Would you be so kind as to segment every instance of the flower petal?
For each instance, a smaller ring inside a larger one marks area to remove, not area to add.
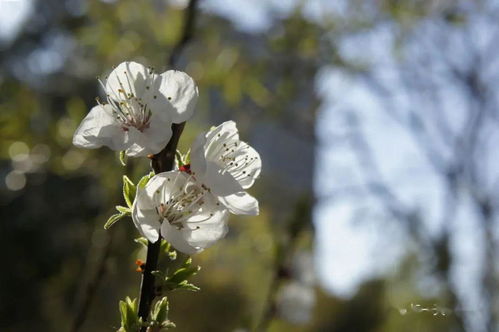
[[[110,98],[118,102],[127,99],[130,95],[142,97],[150,92],[147,91],[155,87],[159,87],[158,76],[150,69],[139,63],[131,61],[126,61],[118,65],[108,76],[105,87],[106,91]]]
[[[243,189],[247,189],[251,187],[254,183],[256,178],[260,175],[262,165],[260,155],[256,150],[246,143],[241,141],[238,145],[234,154],[235,163],[241,165],[238,167],[234,167],[233,169],[229,169],[229,171],[240,184]]]
[[[208,160],[206,162],[206,169],[205,173],[201,176],[197,176],[200,181],[207,186],[211,190],[214,195],[219,196],[225,196],[233,194],[243,190],[238,181],[236,181],[232,175],[228,172],[226,172],[216,164]]]
[[[161,77],[161,84],[159,89],[161,93],[167,100],[172,107],[172,121],[175,123],[180,123],[186,121],[192,116],[198,97],[198,89],[194,81],[190,76],[183,72],[174,70],[169,70],[160,75]]]
[[[176,170],[172,171],[159,173],[155,175],[149,180],[144,189],[148,197],[154,202],[155,206],[159,206],[160,204],[168,201],[172,195],[173,195],[180,189],[178,188],[183,188],[189,176],[186,173]]]
[[[235,121],[230,120],[225,122],[224,122],[218,126],[209,131],[206,135],[207,143],[210,144],[214,140],[226,141],[229,140],[239,140],[239,136]]]
[[[222,207],[216,205],[216,198],[211,195],[211,199],[206,196],[205,204],[202,210],[191,216],[188,220],[183,222],[181,227],[175,226],[165,221],[162,226],[161,231],[162,236],[178,250],[184,253],[189,254],[197,253],[211,246],[217,241],[225,236],[227,232],[228,211]]]
[[[75,132],[73,139],[73,144],[79,147],[86,148],[98,148],[104,145],[116,151],[124,150],[128,145],[126,141],[125,133],[120,124],[112,114],[112,107],[109,105],[96,105],[82,121],[80,125]]]
[[[128,131],[128,140],[131,144],[129,148],[126,150],[126,154],[131,157],[144,156],[158,153],[166,146],[172,135],[171,126],[167,123],[157,117],[153,116],[150,123],[149,127],[144,129],[142,132],[131,126]]]
[[[246,192],[242,191],[235,194],[230,195],[222,197],[219,197],[220,202],[232,213],[238,215],[259,215],[259,204],[257,200]]]
[[[168,242],[177,250],[186,254],[190,255],[201,252],[204,248],[192,246],[192,245],[188,243],[183,234],[183,230],[179,229],[175,226],[170,225],[169,221],[164,221],[161,227],[161,233],[164,239]]]
[[[137,188],[137,193],[136,198],[133,204],[132,211],[132,218],[135,225],[141,234],[145,237],[151,242],[156,242],[159,238],[159,230],[161,226],[159,220],[159,216],[155,210],[152,202],[143,188]]]
[[[196,247],[207,248],[214,244],[217,241],[225,236],[228,230],[227,222],[229,213],[223,206],[216,206],[217,201],[215,197],[213,197],[213,203],[209,204],[208,200],[205,200],[205,211],[194,215],[185,222],[185,227],[183,230],[186,241],[192,246]]]
[[[204,154],[204,146],[206,142],[206,138],[204,132],[203,134],[198,135],[191,147],[190,157],[191,169],[194,175],[198,175],[203,176],[206,171],[206,160]]]

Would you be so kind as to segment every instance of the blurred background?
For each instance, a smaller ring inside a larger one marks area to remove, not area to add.
[[[187,0],[0,0],[0,250],[3,262],[0,271],[0,331],[111,331],[119,328],[118,301],[128,295],[137,298],[140,280],[133,261],[145,256],[133,239],[139,236],[130,219],[124,219],[107,231],[102,229],[115,204],[121,204],[121,177],[126,171],[134,181],[149,170],[148,160],[131,160],[126,169],[120,165],[116,154],[107,149],[83,150],[71,145],[73,131],[102,93],[96,79],[124,60],[135,60],[164,72],[172,51],[188,30],[188,41],[176,58],[176,69],[186,71],[198,83],[200,94],[197,110],[181,138],[180,147],[185,152],[198,132],[230,119],[237,121],[242,137],[260,152],[263,162],[262,177],[250,192],[260,200],[261,214],[257,217],[231,217],[229,235],[213,247],[193,258],[203,269],[193,280],[202,290],[197,293],[179,291],[170,294],[171,316],[179,331],[447,331],[499,331],[498,277],[499,107],[499,5],[498,1],[404,0],[353,1],[339,0],[198,0],[189,12]],[[184,23],[190,18],[194,24],[190,31]]]

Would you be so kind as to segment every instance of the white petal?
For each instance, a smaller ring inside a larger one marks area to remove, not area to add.
[[[236,170],[231,172],[231,173],[244,189],[248,189],[254,184],[255,180],[260,174],[262,165],[260,156],[257,151],[246,143],[241,141],[239,143],[234,155],[236,159],[236,163],[240,162],[241,166]]]
[[[228,211],[222,207],[207,203],[206,204],[210,206],[203,211],[194,215],[184,223],[182,228],[169,224],[166,220],[162,225],[161,232],[162,236],[178,250],[182,252],[190,255],[201,251],[211,246],[217,241],[225,236],[228,229],[227,225],[228,215]]]
[[[210,189],[214,195],[219,196],[225,196],[233,194],[242,191],[242,187],[234,178],[230,173],[226,172],[218,165],[210,161],[206,161],[206,170],[204,174],[197,178]]]
[[[195,247],[188,243],[184,236],[183,231],[174,226],[171,225],[165,220],[161,226],[161,233],[164,239],[168,242],[177,250],[186,254],[190,255],[201,252],[204,249],[200,247]]]
[[[127,146],[125,133],[120,124],[112,114],[112,107],[109,105],[97,105],[89,112],[75,132],[73,139],[73,144],[79,147],[88,148],[98,148],[104,145],[116,151],[124,150]]]
[[[158,75],[154,74],[152,70],[139,63],[131,61],[127,61],[120,64],[110,73],[107,79],[105,88],[108,96],[116,101],[125,100],[129,94],[140,97],[150,93],[146,90],[152,90],[159,87],[158,79]]]
[[[220,202],[232,213],[238,215],[259,215],[259,206],[258,202],[255,198],[244,191],[242,191],[235,194],[222,197],[219,198]]]
[[[172,107],[173,112],[172,119],[174,123],[180,123],[186,121],[192,116],[198,97],[198,89],[193,79],[185,73],[180,71],[170,70],[160,75],[162,81],[159,89],[161,93],[167,100]]]
[[[206,142],[206,138],[204,133],[198,135],[191,148],[190,157],[191,171],[197,176],[203,177],[206,170],[206,161],[204,153],[204,146]]]
[[[225,236],[228,230],[227,224],[229,212],[222,206],[212,206],[206,211],[211,213],[207,215],[203,214],[194,215],[185,222],[186,227],[183,230],[185,239],[191,246],[205,248],[209,247]]]
[[[144,129],[142,132],[131,126],[128,131],[128,140],[131,144],[129,148],[127,149],[126,154],[131,157],[144,156],[158,153],[166,146],[172,135],[172,132],[170,124],[163,121],[158,118],[153,116],[150,123],[149,128]]]
[[[164,203],[169,200],[172,195],[179,191],[179,188],[183,188],[186,182],[189,177],[185,172],[176,170],[172,171],[159,173],[153,176],[148,182],[145,187],[145,191],[147,195],[155,204],[155,206],[159,206],[160,203]]]
[[[235,121],[230,120],[223,123],[211,130],[206,134],[207,144],[210,144],[214,140],[220,140],[224,141],[229,140],[239,140],[239,136]]]
[[[159,220],[159,216],[153,207],[154,206],[151,200],[147,195],[143,188],[137,188],[137,193],[136,198],[133,204],[132,211],[132,218],[135,225],[141,234],[145,237],[151,242],[156,242],[159,237],[159,230],[161,226]]]

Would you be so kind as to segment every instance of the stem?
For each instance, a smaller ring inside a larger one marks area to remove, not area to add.
[[[184,20],[184,24],[181,37],[173,48],[167,61],[170,67],[174,67],[176,65],[178,57],[187,44],[193,37],[193,33],[195,25],[195,21],[197,4],[198,0],[190,0],[185,12]]]
[[[142,318],[143,322],[147,321],[151,305],[155,297],[155,277],[150,272],[157,270],[157,266],[159,254],[161,239],[159,239],[154,243],[148,242],[147,256],[141,284],[138,315]],[[179,139],[185,125],[185,121],[184,123],[172,125],[172,136],[169,142],[165,148],[157,154],[152,157],[151,165],[156,174],[172,170],[174,166],[175,154]],[[147,327],[143,327],[140,331],[146,331]]]
[[[151,306],[155,296],[155,279],[151,272],[157,270],[158,259],[161,240],[160,239],[154,243],[148,242],[147,256],[141,284],[139,306],[138,313],[144,323],[147,321]],[[186,123],[172,124],[172,137],[166,147],[157,154],[152,157],[151,165],[155,173],[159,173],[172,170],[174,166],[175,155],[179,139]],[[190,0],[189,4],[185,12],[185,19],[181,37],[173,48],[167,62],[170,67],[174,68],[176,64],[178,57],[189,41],[192,40],[195,23],[197,0]],[[148,327],[142,327],[140,332],[145,332]]]

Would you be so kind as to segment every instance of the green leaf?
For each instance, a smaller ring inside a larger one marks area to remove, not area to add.
[[[191,291],[198,291],[201,289],[193,284],[187,282],[187,279],[179,284],[177,288],[182,289],[188,290]]]
[[[169,329],[174,328],[176,328],[176,325],[172,322],[168,320],[166,321],[165,321],[161,324],[161,328],[163,328],[159,331],[162,332]]]
[[[115,207],[117,211],[118,211],[122,214],[127,215],[125,216],[130,216],[131,214],[131,209],[127,207],[121,206],[119,206],[119,205]]]
[[[166,296],[161,299],[161,300],[157,301],[154,307],[152,314],[152,319],[157,322],[161,325],[166,321],[168,320],[168,310],[169,310],[167,297]]]
[[[192,258],[190,257],[188,257],[184,263],[183,262],[182,267],[187,267],[191,266],[192,262]]]
[[[170,242],[169,244],[166,240],[162,239],[161,238],[160,250],[165,253],[168,254],[169,254],[170,249],[171,247]]]
[[[117,221],[126,216],[125,214],[119,213],[120,214],[115,214],[110,217],[105,224],[104,227],[105,230],[109,229],[110,227],[114,225]]]
[[[177,253],[176,250],[173,250],[168,252],[169,259],[173,261],[174,259],[175,261],[177,257]]]
[[[148,247],[148,241],[145,237],[141,237],[134,240],[134,242],[135,242],[142,245],[146,248]]]
[[[126,166],[127,157],[125,151],[120,151],[119,154],[119,159],[122,166]]]
[[[194,275],[200,270],[200,266],[186,266],[188,267],[183,267],[174,272],[172,276],[168,278],[168,281],[171,282],[178,284],[186,280],[190,277]]]
[[[129,208],[132,208],[133,202],[135,198],[136,192],[136,187],[134,183],[125,175],[123,177],[123,195],[126,202]]]
[[[120,331],[128,331],[126,332],[138,331],[142,325],[142,320],[138,316],[138,304],[137,299],[132,300],[128,297],[123,301],[119,301],[119,307],[121,322],[121,326]]]
[[[139,182],[138,181],[137,187],[144,188],[145,186],[152,176],[154,176],[154,172],[150,172],[150,173],[142,177]]]

